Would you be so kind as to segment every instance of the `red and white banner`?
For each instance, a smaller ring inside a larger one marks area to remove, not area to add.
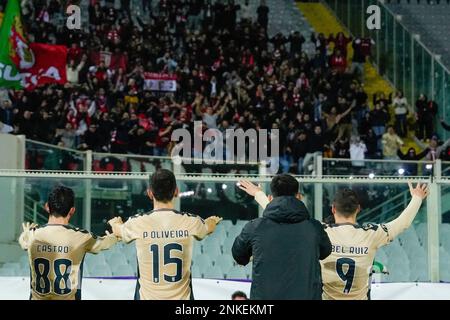
[[[155,91],[176,92],[177,88],[177,77],[174,75],[145,72],[144,75],[144,90]]]
[[[37,43],[31,43],[29,46],[35,57],[35,63],[31,68],[21,71],[24,88],[27,90],[32,90],[38,86],[49,83],[55,83],[64,84],[67,82],[66,71],[67,51],[67,47],[58,45],[52,45]]]

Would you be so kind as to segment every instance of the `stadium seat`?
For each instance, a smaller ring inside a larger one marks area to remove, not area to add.
[[[213,234],[202,241],[202,252],[211,256],[211,257],[215,257],[221,254],[221,247],[222,243],[221,239],[220,239]]]
[[[439,259],[440,263],[440,276],[442,281],[450,282],[450,254],[442,247],[440,247],[439,255],[440,255]]]
[[[208,269],[204,275],[204,278],[211,279],[225,279],[224,274],[221,267],[220,266],[216,266],[216,267]]]
[[[247,279],[246,272],[244,268],[240,266],[236,266],[231,268],[225,273],[226,275],[226,279],[244,280]]]
[[[239,226],[241,229],[242,231],[242,228],[250,221],[246,220],[237,220],[236,222],[236,226]]]
[[[132,268],[129,264],[121,264],[115,265],[117,264],[113,264],[111,265],[112,275],[115,276],[135,276],[135,273]]]
[[[132,259],[134,259],[135,260],[137,255],[136,254],[136,247],[134,243],[130,243],[132,244],[127,244],[123,246],[122,251],[123,255],[124,254],[128,261],[129,261]]]
[[[195,278],[203,278],[203,276],[201,272],[200,267],[196,265],[193,265],[191,268],[192,277]]]
[[[240,225],[232,225],[227,231],[227,233],[228,237],[235,238],[240,234],[242,230],[242,226]]]
[[[406,282],[410,280],[410,277],[409,262],[404,263],[400,263],[396,262],[391,264],[390,265],[389,274],[388,278],[389,282]]]
[[[233,267],[235,266],[235,264],[233,258],[229,255],[221,255],[217,257],[215,261],[215,266],[219,266],[224,270],[228,270]]]
[[[16,276],[16,270],[12,268],[8,267],[3,267],[1,268],[0,269],[0,276]]]
[[[193,256],[197,256],[202,254],[202,247],[201,242],[195,241],[193,247]]]
[[[111,277],[112,275],[111,269],[110,269],[109,265],[105,264],[97,264],[99,265],[95,265],[93,269],[89,268],[91,276],[98,277]]]
[[[230,237],[230,236],[225,239],[222,247],[222,251],[224,255],[231,255],[232,251],[232,247],[234,243],[235,239],[235,237]]]
[[[127,259],[124,254],[116,252],[111,255],[107,261],[109,265],[119,265],[128,264]]]
[[[222,226],[225,230],[226,231],[227,231],[231,228],[233,224],[231,220],[223,220],[223,222],[222,220],[218,226]]]
[[[200,266],[202,269],[202,267],[207,268],[211,268],[213,267],[213,263],[210,257],[206,254],[201,254],[203,255],[197,256],[195,260],[193,260],[193,264],[196,265]]]
[[[17,276],[28,277],[30,276],[30,268],[28,267],[23,267],[21,268],[17,270],[16,269],[16,274]]]
[[[375,257],[375,260],[385,265],[388,265],[388,261],[389,261],[387,254],[386,255],[384,248],[386,247],[380,247],[382,248],[378,249]]]
[[[222,244],[227,235],[226,228],[222,223],[219,223],[216,228],[213,235],[211,236],[217,236],[220,240]]]
[[[15,270],[17,270],[21,269],[21,264],[18,262],[8,262],[3,265],[4,268],[11,268]]]
[[[251,279],[252,277],[252,268],[253,266],[251,262],[245,266],[244,267],[245,272],[247,277],[247,279]]]
[[[423,246],[425,242],[426,244],[427,238],[427,224],[425,223],[420,223],[415,226],[416,233],[418,237],[420,242],[421,242]]]
[[[29,264],[29,258],[27,254],[26,255],[22,255],[19,260],[18,262],[19,262],[21,266],[26,265],[28,266]]]
[[[99,264],[106,264],[106,260],[103,255],[96,255],[88,253],[88,254],[85,255],[85,259],[84,261],[86,265],[91,266]]]

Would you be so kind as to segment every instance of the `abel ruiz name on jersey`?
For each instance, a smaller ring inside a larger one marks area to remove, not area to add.
[[[370,248],[366,247],[344,246],[338,245],[332,245],[332,251],[333,253],[348,254],[355,254],[364,255],[368,254]]]
[[[185,238],[189,237],[189,233],[188,230],[167,230],[163,231],[159,231],[143,232],[143,237],[144,239],[149,238],[155,239],[172,238]]]

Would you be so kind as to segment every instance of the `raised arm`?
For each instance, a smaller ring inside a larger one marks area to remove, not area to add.
[[[418,183],[414,189],[411,183],[408,183],[410,191],[412,198],[409,204],[405,210],[401,214],[401,215],[394,220],[386,224],[385,225],[388,230],[390,240],[392,240],[402,232],[408,228],[412,223],[421,206],[423,200],[428,196],[429,192],[427,185]]]
[[[262,190],[260,186],[258,186],[247,180],[242,180],[240,181],[239,182],[239,188],[244,191],[251,196],[255,197],[255,199],[260,206],[264,209],[265,209],[270,202],[269,198],[267,196]]]
[[[37,224],[27,222],[22,224],[23,231],[18,240],[20,245],[23,250],[28,250],[30,241],[32,237],[32,232],[37,226]]]
[[[426,147],[428,146],[421,141],[415,136],[413,137],[414,141],[420,148],[424,149],[428,148]]]

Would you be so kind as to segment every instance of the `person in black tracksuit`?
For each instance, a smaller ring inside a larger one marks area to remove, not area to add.
[[[271,181],[271,192],[274,198],[267,206],[262,217],[249,222],[243,229],[240,235],[236,238],[232,248],[232,254],[236,262],[241,265],[247,265],[253,256],[252,284],[250,298],[256,300],[321,300],[322,294],[322,285],[320,260],[326,258],[331,252],[331,243],[320,222],[311,218],[303,202],[299,200],[300,196],[298,192],[299,185],[297,180],[289,175],[278,175]]]

